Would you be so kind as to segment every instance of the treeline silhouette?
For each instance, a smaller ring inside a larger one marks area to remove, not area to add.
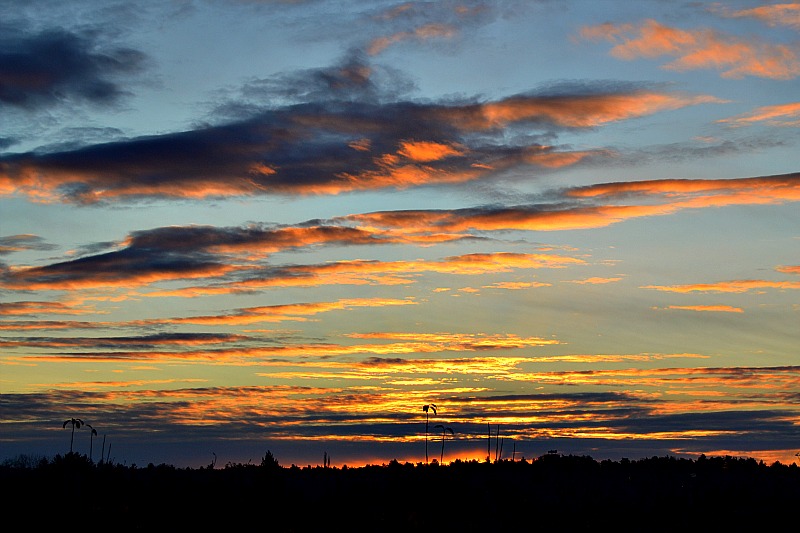
[[[513,527],[514,531],[584,531],[611,529],[618,531],[743,531],[796,531],[800,498],[800,466],[777,463],[770,465],[748,458],[700,456],[696,459],[665,457],[614,461],[551,453],[530,460],[472,461],[456,460],[450,464],[393,462],[380,465],[330,467],[327,458],[324,466],[282,466],[269,450],[259,464],[232,464],[182,469],[165,464],[141,467],[91,461],[87,456],[74,453],[36,460],[23,456],[0,464],[5,514],[24,517],[27,525],[110,531],[158,530],[167,528],[278,531],[410,531],[435,530],[492,532]]]

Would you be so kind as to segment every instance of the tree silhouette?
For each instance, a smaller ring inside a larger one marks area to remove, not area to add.
[[[428,462],[428,439],[429,417],[429,411],[433,411],[434,415],[436,414],[436,405],[431,403],[432,404],[425,404],[422,409],[426,414],[425,437],[425,449],[426,465]]]
[[[89,458],[90,462],[92,461],[93,457],[92,458],[93,441],[93,437],[98,435],[97,431],[91,425],[87,423],[86,426],[87,427],[91,429],[90,434],[90,449]]]
[[[75,427],[80,428],[85,423],[81,419],[73,418],[67,420],[63,423],[62,428],[66,428],[67,424],[72,424],[72,429],[70,445],[70,453],[74,452],[73,451],[74,433]]]
[[[444,450],[445,438],[447,432],[454,436],[454,432],[450,427],[446,427],[441,424],[434,425],[434,428],[442,428],[442,442],[440,458],[440,464],[444,463],[443,462],[443,454]]]

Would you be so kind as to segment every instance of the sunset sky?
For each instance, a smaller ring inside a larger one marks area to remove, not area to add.
[[[167,464],[183,467],[259,462],[269,449],[282,465],[352,465],[423,461],[437,459],[535,458],[551,450],[600,460],[660,456],[734,455],[792,464],[800,447],[800,3],[616,1],[475,1],[189,0],[118,2],[103,0],[0,0],[0,460],[25,454],[50,457],[70,451],[73,417],[92,425],[74,430],[73,451],[130,465]]]

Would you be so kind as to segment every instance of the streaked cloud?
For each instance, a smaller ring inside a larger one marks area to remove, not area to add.
[[[170,319],[141,321],[142,325],[165,324],[197,324],[212,325],[249,324],[265,322],[306,321],[309,316],[336,310],[345,310],[358,307],[381,307],[403,305],[417,305],[415,301],[408,299],[403,300],[380,298],[358,298],[356,299],[346,299],[330,302],[300,303],[268,306],[263,306],[238,309],[229,314],[172,318]]]
[[[741,308],[727,305],[695,305],[685,306],[671,305],[666,307],[666,309],[673,310],[684,310],[706,312],[718,312],[741,313],[745,312]]]
[[[364,385],[359,387],[329,386],[270,385],[154,388],[159,381],[87,382],[78,390],[61,383],[37,394],[4,394],[8,408],[23,414],[29,431],[44,430],[52,418],[51,405],[69,403],[104,433],[109,433],[115,450],[127,449],[128,461],[135,455],[143,424],[149,428],[148,447],[167,439],[184,438],[214,439],[235,432],[238,446],[263,451],[266,429],[270,448],[279,458],[304,442],[335,442],[363,436],[367,425],[374,455],[385,460],[408,455],[392,447],[391,443],[419,444],[425,419],[419,407],[434,394],[438,408],[436,418],[457,430],[449,449],[459,459],[474,450],[479,461],[486,448],[486,427],[498,426],[503,437],[517,444],[516,452],[533,458],[553,439],[560,438],[570,453],[589,454],[600,438],[609,448],[619,441],[667,453],[696,454],[729,448],[731,434],[749,435],[749,447],[756,450],[770,441],[772,449],[794,450],[793,411],[797,403],[798,367],[789,367],[663,368],[635,370],[544,372],[530,375],[549,389],[536,392],[503,394],[474,387],[442,394],[434,381],[429,387]],[[400,361],[389,361],[384,365],[378,361],[366,366],[403,367]],[[595,388],[575,390],[578,383]],[[435,370],[447,373],[446,363]],[[759,436],[768,431],[768,442]],[[182,380],[169,380],[179,386]]]
[[[498,282],[484,286],[481,288],[492,289],[519,290],[552,286],[552,284],[544,282],[510,282]]]
[[[716,122],[730,125],[734,127],[739,126],[744,126],[759,123],[763,123],[770,126],[785,127],[800,127],[800,102],[792,102],[792,103],[764,106],[757,108],[750,112],[724,119],[717,120]]]
[[[502,252],[491,254],[470,254],[450,257],[437,261],[399,261],[393,262],[358,260],[333,262],[319,265],[299,265],[269,268],[234,283],[190,287],[179,289],[154,291],[146,295],[152,297],[174,296],[191,297],[214,294],[225,294],[248,290],[256,290],[272,287],[308,287],[337,284],[344,285],[402,285],[415,283],[415,276],[427,273],[457,275],[477,275],[502,272],[511,272],[517,269],[560,268],[586,264],[584,259],[565,256],[546,254],[526,254]]]
[[[603,284],[614,283],[622,280],[622,277],[592,277],[580,280],[572,280],[566,281],[570,283],[581,284],[590,284],[594,285]]]
[[[544,346],[558,344],[558,340],[508,335],[472,334],[468,335],[444,335],[406,334],[396,338],[401,342],[353,344],[319,343],[296,343],[271,346],[261,342],[259,346],[234,346],[223,348],[205,348],[201,350],[178,349],[171,351],[159,349],[165,342],[155,342],[142,338],[133,338],[121,343],[115,343],[113,338],[105,339],[75,339],[71,341],[39,340],[16,341],[9,339],[2,341],[9,348],[30,346],[47,347],[76,346],[87,345],[94,348],[106,348],[102,351],[68,352],[18,356],[20,361],[57,362],[81,361],[106,362],[158,362],[208,363],[246,366],[250,365],[261,366],[276,358],[283,365],[288,364],[286,358],[295,358],[299,361],[311,359],[367,355],[375,356],[390,355],[488,351]],[[181,348],[205,343],[206,338],[216,342],[243,341],[244,337],[223,338],[216,340],[217,336],[199,336],[189,335],[185,338],[179,335],[180,341],[166,342]],[[132,344],[138,340],[143,348],[135,351],[127,350],[106,351],[110,345]],[[350,338],[375,338],[375,334],[350,334]],[[394,339],[388,333],[376,334],[379,339]]]
[[[103,49],[90,32],[81,34],[59,29],[42,30],[36,33],[26,33],[3,22],[1,26],[0,48],[0,108],[10,106],[32,110],[49,107],[68,102],[79,103],[86,102],[97,105],[108,105],[116,103],[127,94],[126,78],[143,71],[147,58],[144,53],[132,48],[120,47]]]
[[[610,52],[616,59],[631,60],[642,58],[653,59],[669,55],[675,59],[664,64],[662,68],[681,72],[699,69],[719,69],[723,78],[739,79],[748,76],[776,79],[792,79],[800,75],[800,59],[797,46],[767,43],[753,38],[749,39],[724,34],[712,29],[685,30],[663,25],[655,20],[649,19],[637,25],[606,23],[582,28],[580,34],[583,38],[596,41],[605,40],[614,44]]]
[[[615,157],[609,149],[578,150],[530,141],[530,130],[548,133],[565,129],[580,130],[695,105],[723,102],[719,98],[626,87],[563,86],[538,94],[533,92],[490,101],[434,102],[395,101],[387,103],[322,97],[317,102],[251,111],[245,118],[191,130],[90,145],[68,150],[0,155],[0,195],[25,197],[33,201],[92,204],[162,198],[198,200],[216,198],[273,195],[324,195],[358,191],[397,189],[503,179],[511,170],[552,171],[595,159]],[[329,91],[350,91],[351,79],[344,88],[331,84]],[[506,138],[501,145],[493,139]],[[336,70],[330,76],[344,76]]]
[[[442,24],[430,23],[410,31],[399,32],[391,35],[377,38],[371,41],[367,48],[368,55],[376,55],[382,52],[387,48],[398,43],[411,39],[422,41],[438,38],[443,39],[451,38],[456,34],[457,30],[450,26]]]
[[[434,231],[460,232],[472,229],[482,231],[505,230],[556,231],[604,227],[627,220],[641,217],[671,215],[681,210],[730,205],[767,204],[797,201],[800,197],[800,174],[791,174],[782,176],[712,180],[668,179],[609,183],[570,188],[559,192],[558,200],[624,200],[623,204],[565,203],[495,207],[491,206],[450,210],[417,210],[380,212],[352,215],[342,218],[364,226],[388,228],[402,228],[406,231]],[[637,206],[636,198],[642,199]]]
[[[560,197],[574,202],[523,206],[378,212],[343,216],[323,225],[317,221],[296,226],[276,227],[257,225],[235,228],[217,228],[209,226],[175,226],[133,232],[121,242],[117,250],[37,267],[22,267],[6,271],[0,280],[0,286],[13,290],[32,289],[59,290],[98,287],[133,287],[171,280],[222,280],[233,275],[237,278],[236,291],[276,286],[309,286],[332,283],[359,284],[412,282],[408,275],[425,272],[454,273],[476,273],[503,265],[507,268],[552,268],[581,263],[580,259],[546,254],[497,254],[490,256],[475,254],[449,258],[439,262],[415,262],[343,261],[320,265],[298,265],[266,267],[259,263],[275,253],[325,245],[422,244],[451,241],[480,236],[475,231],[530,230],[549,231],[605,227],[632,218],[673,214],[681,210],[732,205],[774,204],[800,200],[800,176],[791,175],[720,180],[658,180],[599,184],[560,191]],[[204,287],[203,294],[232,292],[232,286]],[[617,198],[625,200],[625,204],[590,205],[601,200],[608,201]],[[643,199],[639,205],[631,202],[638,197]],[[574,201],[592,202],[581,206]],[[754,287],[754,281],[742,282]]]
[[[653,285],[642,286],[641,288],[669,292],[685,293],[698,292],[741,293],[752,291],[762,291],[768,289],[777,289],[781,290],[786,289],[800,289],[800,282],[792,281],[775,281],[752,279],[745,280],[735,280],[710,283],[701,283],[665,286]]]
[[[92,308],[74,306],[67,303],[48,301],[19,301],[15,302],[0,303],[0,316],[23,316],[47,314],[79,315],[96,313],[97,311]]]
[[[110,437],[119,463],[206,465],[213,449],[223,463],[261,457],[268,448],[284,464],[316,464],[325,449],[338,465],[423,458],[427,404],[437,404],[436,422],[452,427],[451,457],[485,459],[487,426],[501,431],[508,451],[531,458],[549,451],[606,458],[727,452],[795,460],[800,404],[796,352],[798,265],[791,252],[799,241],[798,102],[792,91],[800,73],[795,3],[761,5],[447,0],[435,2],[202,1],[130,3],[11,1],[0,26],[0,371],[3,409],[15,430],[2,438],[7,454],[64,452],[72,437],[53,413],[80,417]],[[90,441],[74,432],[78,451],[88,452]]]
[[[775,3],[777,4],[763,5],[752,8],[738,10],[734,10],[726,6],[717,4],[713,6],[714,12],[722,14],[723,16],[735,18],[754,18],[762,21],[770,26],[786,26],[800,30],[800,3]]]
[[[55,245],[47,243],[40,237],[35,235],[26,234],[20,235],[0,236],[0,256],[27,250],[52,250],[57,248]]]

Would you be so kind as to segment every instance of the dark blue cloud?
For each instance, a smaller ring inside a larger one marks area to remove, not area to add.
[[[106,105],[117,103],[126,93],[118,77],[136,73],[143,69],[146,57],[142,52],[129,48],[101,49],[91,35],[81,35],[59,29],[48,30],[37,33],[27,34],[17,31],[11,31],[6,27],[0,35],[0,106],[10,106],[31,110],[48,107],[67,101]]]

